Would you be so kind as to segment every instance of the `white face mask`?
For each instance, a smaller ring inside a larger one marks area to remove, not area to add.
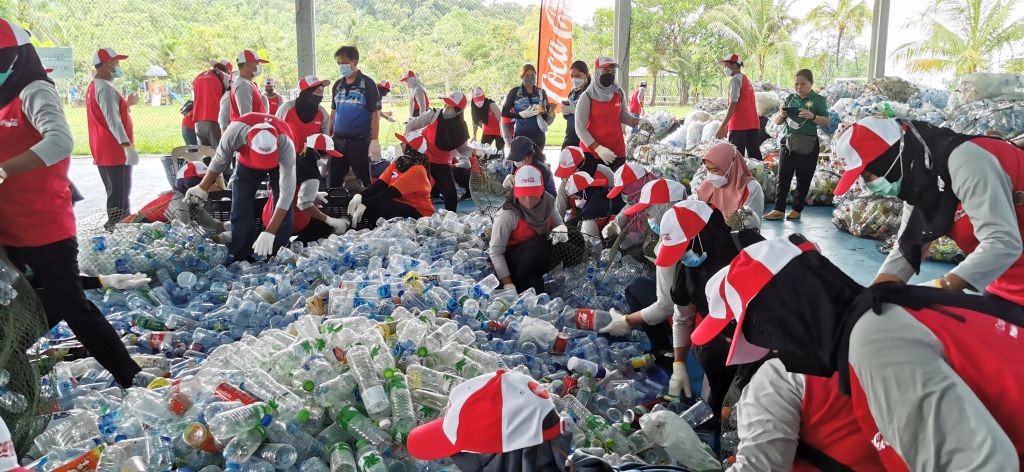
[[[521,167],[526,164],[525,159],[518,161],[513,161],[514,167],[517,169]]]
[[[728,77],[732,77],[733,73],[731,69],[727,67],[723,67],[722,69],[725,76]]]
[[[574,88],[578,89],[582,87],[585,83],[585,79],[581,78],[572,78],[572,83]]]
[[[257,64],[256,70],[255,71],[253,75],[254,75],[254,77],[260,76],[262,74],[263,70],[262,64]]]
[[[585,199],[574,197],[574,200],[576,208],[583,208],[585,205],[587,200]]]
[[[715,188],[721,188],[725,186],[728,182],[728,177],[723,175],[718,175],[709,173],[707,179]]]

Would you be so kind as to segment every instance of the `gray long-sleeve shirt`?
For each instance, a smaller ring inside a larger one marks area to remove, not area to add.
[[[589,92],[584,92],[580,97],[576,104],[575,121],[575,128],[577,135],[582,143],[593,149],[596,143],[594,137],[586,128],[590,120],[591,106],[591,97]],[[619,121],[623,124],[632,124],[635,119],[628,111],[628,105],[624,93],[620,91],[619,95],[622,102],[620,112]]]
[[[289,100],[280,106],[276,114],[277,117],[283,120],[289,111],[295,107],[295,100]],[[329,134],[329,128],[330,124],[329,115],[325,109],[321,106],[319,106],[319,111],[323,117],[320,133],[325,134]],[[296,148],[302,148],[306,143],[294,143]]]
[[[519,214],[513,210],[504,209],[499,212],[494,221],[490,239],[489,253],[494,269],[496,277],[500,279],[510,276],[510,271],[505,256],[508,240],[515,229],[520,219]],[[556,212],[552,212],[551,219],[551,229],[564,224],[561,216]]]
[[[126,132],[125,127],[120,115],[120,102],[122,98],[121,94],[116,90],[111,82],[106,80],[97,78],[94,81],[95,98],[98,105],[110,130],[119,143],[123,144],[131,142]]]
[[[995,156],[972,142],[965,142],[952,151],[948,162],[953,192],[960,199],[965,213],[969,216],[980,245],[950,272],[964,280],[980,292],[1002,274],[1020,257],[1023,246],[1015,215],[1010,179]],[[879,270],[879,274],[892,274],[907,282],[915,272],[898,249],[893,249]],[[913,209],[912,205],[904,204],[899,234],[902,234]]]
[[[416,130],[421,130],[428,126],[441,116],[442,109],[428,109],[422,111],[418,117],[411,118],[406,125],[405,133]],[[453,158],[457,159],[459,155],[466,156],[472,154],[473,149],[464,143],[451,152]]]
[[[278,151],[279,187],[280,194],[275,209],[287,210],[291,207],[296,188],[296,151],[289,135],[281,134],[278,138]],[[222,174],[232,159],[234,153],[247,144],[248,132],[252,127],[242,122],[233,122],[225,130],[208,170]]]
[[[231,93],[234,97],[235,103],[239,111],[239,117],[253,111],[253,103],[254,93],[251,92],[256,89],[255,84],[250,80],[244,77],[240,76],[231,84]],[[269,111],[269,100],[261,94],[261,98],[263,103],[263,109]]]
[[[73,138],[63,110],[61,99],[52,83],[41,80],[29,83],[18,95],[22,101],[22,110],[32,127],[40,133],[42,140],[30,148],[48,167],[60,162],[69,157],[73,149]]]
[[[222,95],[220,103],[220,108],[218,116],[218,123],[222,131],[226,129],[230,123],[230,94],[226,93]]]
[[[427,104],[427,94],[424,88],[417,86],[412,90],[409,103],[409,115],[411,118],[417,106],[421,114],[425,112],[428,109]]]
[[[770,359],[759,368],[743,391],[737,407],[737,428],[740,441],[735,462],[729,470],[733,472],[760,471],[788,471],[792,469],[799,437],[805,381],[803,374],[788,373],[779,359]]]

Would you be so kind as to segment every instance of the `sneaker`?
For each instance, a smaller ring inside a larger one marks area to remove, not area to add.
[[[785,217],[789,220],[799,220],[801,216],[801,212],[794,210],[793,210]]]
[[[763,216],[763,219],[769,221],[775,221],[782,220],[785,216],[783,212],[776,210],[774,210]]]

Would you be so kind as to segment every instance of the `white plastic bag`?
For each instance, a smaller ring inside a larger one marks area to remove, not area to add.
[[[676,464],[695,470],[719,470],[722,466],[709,447],[701,441],[686,421],[680,416],[668,410],[661,410],[644,415],[640,419],[640,426],[642,431],[650,441],[662,447]]]

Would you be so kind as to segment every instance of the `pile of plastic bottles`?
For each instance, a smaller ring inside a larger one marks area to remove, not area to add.
[[[886,76],[874,79],[866,84],[862,96],[869,95],[876,95],[885,97],[890,100],[902,103],[907,103],[918,91],[919,87],[904,79],[899,77]]]
[[[927,107],[940,110],[945,109],[949,103],[950,95],[949,91],[924,87],[920,87],[917,93],[909,99],[908,104],[911,108],[918,109],[924,109]]]
[[[938,262],[954,263],[954,264],[962,262],[966,257],[966,255],[953,240],[945,236],[943,236],[931,243],[927,259]],[[896,238],[894,237],[885,241],[877,247],[884,254],[888,254],[896,247]]]
[[[660,172],[661,177],[677,181],[685,185],[690,186],[692,177],[703,167],[703,163],[700,157],[691,154],[670,157],[661,167]]]
[[[727,99],[724,97],[701,97],[696,106],[695,107],[697,110],[714,113],[726,110],[728,106]]]
[[[664,138],[675,129],[680,126],[680,122],[669,112],[665,110],[657,110],[650,112],[646,112],[641,116],[649,122],[651,126],[638,129],[637,131],[629,134],[626,148],[627,156],[632,156],[639,147],[650,144],[655,143]]]
[[[114,233],[96,234],[82,239],[79,250],[79,265],[83,273],[94,275],[143,272],[155,274],[161,269],[177,273],[184,270],[204,272],[221,265],[227,260],[228,254],[226,246],[213,243],[201,233],[184,226],[155,222],[155,223],[118,225]]]
[[[962,104],[943,126],[948,127],[960,133],[976,135],[983,135],[994,132],[1004,137],[1012,138],[1024,133],[1024,100],[1012,100],[998,101],[987,99]]]
[[[806,199],[806,204],[813,206],[829,206],[833,205],[834,192],[843,171],[841,163],[837,160],[827,158],[819,159]]]
[[[856,82],[844,81],[836,81],[826,87],[821,93],[825,98],[827,105],[831,108],[839,99],[853,99],[861,96],[864,91],[864,86]]]
[[[899,229],[903,202],[896,198],[869,196],[862,196],[837,205],[833,212],[833,224],[839,229],[861,238],[884,240],[896,235]]]

